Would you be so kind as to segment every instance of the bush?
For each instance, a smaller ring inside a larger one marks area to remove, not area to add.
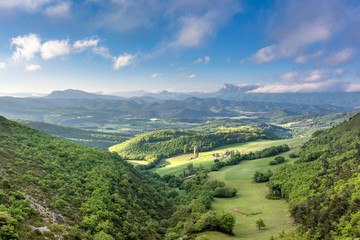
[[[273,174],[271,170],[269,170],[265,173],[264,173],[256,171],[253,177],[253,181],[258,183],[267,182],[268,182],[270,178]]]
[[[299,155],[294,153],[290,153],[289,156],[291,158],[298,158],[299,156]]]
[[[275,165],[285,162],[285,158],[281,156],[278,156],[273,159],[275,160],[270,161],[269,164],[271,165]]]

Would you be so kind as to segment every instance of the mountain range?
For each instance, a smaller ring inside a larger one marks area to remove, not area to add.
[[[103,99],[112,100],[137,99],[149,102],[157,102],[163,100],[176,100],[181,101],[191,97],[202,98],[216,98],[226,100],[245,101],[274,103],[282,103],[305,104],[313,105],[324,104],[333,105],[339,107],[347,108],[349,110],[353,110],[360,107],[360,92],[324,92],[302,93],[256,93],[251,91],[257,88],[257,85],[243,85],[225,84],[222,88],[215,92],[203,93],[205,92],[191,92],[187,93],[179,92],[172,92],[165,90],[156,93],[148,92],[143,90],[133,91],[115,92],[108,94],[104,94],[100,92],[96,93],[89,93],[84,91],[69,89],[62,91],[54,91],[48,95],[35,94],[27,95],[23,93],[15,95],[18,97],[31,97],[55,99]]]
[[[69,126],[74,126],[79,127],[90,124],[97,125],[104,123],[118,123],[130,119],[141,119],[147,121],[153,118],[168,119],[189,118],[194,119],[214,117],[235,117],[269,119],[279,115],[280,117],[297,115],[316,114],[327,114],[351,110],[350,108],[340,107],[324,104],[313,105],[305,104],[279,103],[248,101],[243,101],[227,100],[216,98],[201,98],[191,97],[184,100],[166,100],[148,101],[138,98],[123,99],[105,95],[98,95],[75,90],[69,90],[62,92],[57,92],[41,98],[24,98],[0,97],[0,113],[8,118],[32,120]]]
[[[181,101],[191,97],[202,98],[215,98],[227,100],[245,101],[281,103],[308,104],[312,105],[325,104],[348,108],[351,110],[360,107],[360,92],[325,92],[303,93],[252,93],[251,90],[254,90],[258,86],[252,85],[246,86],[230,84],[225,84],[221,89],[215,92],[203,93],[205,92],[190,92],[188,93],[163,91],[156,93],[147,92],[142,90],[130,92],[115,92],[108,95],[96,93],[88,93],[83,91],[70,89],[62,91],[54,91],[44,98],[63,98],[61,99],[78,98],[95,99],[99,98],[104,99],[124,99],[129,98],[134,99],[138,99],[150,102],[165,100],[177,100]]]

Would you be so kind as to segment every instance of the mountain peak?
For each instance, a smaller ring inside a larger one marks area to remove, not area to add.
[[[120,97],[108,95],[104,95],[97,93],[89,93],[81,90],[75,89],[67,89],[62,91],[60,90],[51,92],[48,96],[47,94],[46,98],[51,98],[70,99],[100,99],[98,98],[105,99],[120,99]]]

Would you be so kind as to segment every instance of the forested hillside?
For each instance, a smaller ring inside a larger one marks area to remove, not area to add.
[[[219,231],[231,234],[235,223],[234,217],[229,213],[211,211],[212,198],[217,197],[229,198],[236,195],[236,190],[227,188],[223,182],[208,179],[206,168],[191,168],[191,173],[196,172],[197,176],[193,178],[169,175],[162,177],[154,173],[136,170],[116,153],[112,153],[65,141],[0,117],[0,239],[78,239],[101,240],[128,239],[177,239],[183,235],[190,239],[194,234],[208,230]]]
[[[1,228],[0,239],[57,239],[62,236],[66,239],[158,239],[165,233],[159,227],[159,220],[169,217],[173,207],[168,200],[151,186],[147,184],[145,179],[130,165],[116,154],[64,141],[27,127],[0,117],[0,224]]]
[[[287,198],[290,203],[290,210],[296,224],[299,224],[296,232],[290,233],[284,238],[291,239],[352,239],[360,237],[360,171],[359,167],[360,161],[360,113],[349,120],[344,122],[333,128],[323,132],[316,132],[311,140],[305,144],[301,151],[299,160],[293,165],[286,165],[279,168],[270,179],[269,185],[270,189],[270,195]]]
[[[86,130],[78,128],[58,125],[41,122],[36,121],[22,120],[14,120],[19,123],[60,138],[84,145],[101,149],[106,150],[111,146],[118,144],[127,140],[134,136],[138,132],[132,131],[114,132],[96,131]]]
[[[138,136],[123,143],[113,146],[108,150],[117,152],[121,156],[127,159],[143,159],[151,162],[162,159],[164,157],[169,157],[177,154],[193,152],[195,147],[197,151],[205,151],[210,150],[216,147],[228,144],[250,141],[258,139],[273,139],[277,137],[274,134],[268,131],[261,129],[247,130],[249,129],[236,130],[220,131],[213,133],[203,131],[185,130],[164,130],[156,131]]]

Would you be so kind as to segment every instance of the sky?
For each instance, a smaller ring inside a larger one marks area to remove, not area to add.
[[[209,92],[218,90],[226,83],[242,86],[254,85],[252,92],[349,92],[360,91],[360,2],[356,0],[261,0],[57,0],[0,0],[0,93],[48,93],[55,90],[78,89],[90,92],[110,93],[135,90],[158,91],[162,90],[188,92],[196,91]]]

